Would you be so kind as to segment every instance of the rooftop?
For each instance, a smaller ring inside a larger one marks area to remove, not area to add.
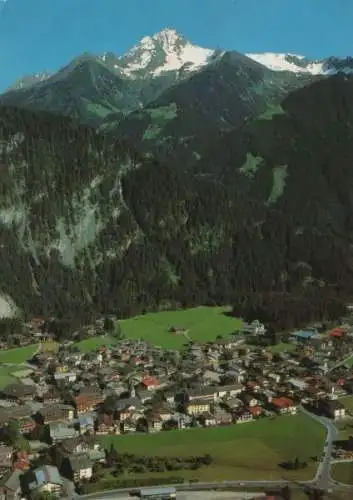
[[[314,333],[313,331],[307,330],[302,330],[300,331],[294,332],[292,335],[296,337],[307,339],[313,337]]]

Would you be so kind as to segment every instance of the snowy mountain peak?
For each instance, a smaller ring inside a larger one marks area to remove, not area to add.
[[[156,33],[151,36],[145,36],[124,55],[123,58],[132,57],[142,51],[152,51],[159,48],[165,51],[166,53],[177,49],[177,47],[186,43],[188,43],[183,36],[173,29],[166,28]]]
[[[191,43],[182,35],[174,29],[166,28],[153,35],[142,38],[140,42],[127,52],[120,60],[124,73],[128,76],[136,76],[143,71],[148,71],[150,76],[158,76],[169,71],[177,71],[183,69],[187,71],[194,71],[207,64],[215,53],[214,50],[202,48]]]
[[[172,49],[178,44],[186,42],[187,43],[183,35],[178,33],[175,29],[167,28],[154,34],[151,38],[156,41],[161,42],[166,51]]]

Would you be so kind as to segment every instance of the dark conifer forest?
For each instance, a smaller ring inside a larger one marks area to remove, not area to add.
[[[204,304],[231,304],[238,316],[263,319],[273,329],[291,328],[319,319],[331,319],[344,313],[344,304],[353,297],[352,235],[353,231],[353,78],[339,75],[312,84],[290,93],[271,116],[254,118],[224,133],[205,149],[205,153],[187,164],[177,158],[160,163],[150,154],[136,152],[132,141],[100,132],[66,117],[11,107],[0,107],[0,229],[1,293],[10,297],[25,315],[53,316],[75,325],[88,321],[98,314],[113,313],[123,317],[147,311]]]

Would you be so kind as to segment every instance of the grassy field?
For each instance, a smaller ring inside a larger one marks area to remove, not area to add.
[[[201,481],[240,479],[276,479],[280,478],[299,479],[311,479],[315,473],[315,465],[310,461],[310,457],[321,454],[325,436],[325,429],[307,416],[302,414],[294,416],[277,417],[273,420],[264,420],[243,424],[205,429],[192,429],[188,430],[163,432],[152,435],[144,435],[106,436],[102,438],[106,448],[113,443],[120,452],[128,452],[141,455],[181,456],[200,455],[208,453],[213,457],[214,462],[211,466],[202,468],[196,471],[181,471],[180,475],[188,479],[197,477]],[[279,463],[288,460],[293,460],[296,456],[301,460],[308,460],[308,466],[305,470],[287,471],[279,467]]]
[[[80,350],[81,352],[85,353],[97,350],[99,347],[113,345],[117,343],[117,339],[113,337],[109,336],[94,336],[81,341],[76,343],[76,345]]]
[[[156,313],[151,313],[120,321],[121,330],[125,337],[133,339],[143,339],[157,346],[174,349],[180,349],[189,340],[201,342],[214,341],[218,335],[226,337],[239,328],[242,324],[241,320],[228,316],[224,313],[229,312],[231,308],[221,307],[198,307],[189,309],[173,311],[164,311]],[[184,327],[187,331],[187,336],[180,334],[174,334],[169,332],[170,326]]]
[[[20,379],[14,375],[24,370],[28,369],[29,368],[25,365],[17,364],[19,365],[8,366],[0,365],[0,388],[4,388],[8,385],[12,384],[13,383],[19,383]]]
[[[353,423],[352,423],[348,421],[343,421],[345,422],[338,422],[335,424],[337,428],[339,431],[339,439],[346,440],[344,439],[349,439],[349,437],[353,435]]]
[[[7,350],[0,352],[0,363],[17,364],[21,364],[25,362],[32,357],[37,350],[39,345],[30,345],[32,346],[21,347]]]
[[[18,383],[19,380],[12,375],[12,373],[18,372],[27,368],[25,365],[21,366],[24,363],[31,358],[38,348],[38,345],[33,345],[29,346],[23,347],[7,350],[0,352],[0,388],[3,388],[12,383]],[[14,365],[12,366],[6,366],[6,364]]]
[[[353,396],[346,396],[348,397],[340,398],[339,400],[345,407],[347,412],[348,411],[349,411],[353,413]]]
[[[0,388],[2,389],[11,384],[17,382],[17,380],[15,377],[11,376],[11,370],[8,368],[10,367],[0,367]]]
[[[331,472],[332,476],[333,479],[342,483],[347,484],[352,484],[353,486],[353,462],[349,463],[341,463],[333,464]]]

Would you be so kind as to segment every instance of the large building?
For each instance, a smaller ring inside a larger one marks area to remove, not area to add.
[[[176,497],[176,489],[173,487],[166,488],[160,487],[161,488],[155,487],[157,488],[143,488],[139,490],[139,496],[141,499],[158,500],[164,500],[175,499]]]
[[[326,416],[335,420],[346,417],[345,416],[345,409],[344,405],[340,402],[336,400],[320,400],[318,406],[321,412]]]
[[[310,330],[301,330],[303,331],[298,331],[293,333],[291,336],[291,340],[298,342],[305,342],[310,341],[315,334],[315,332]]]

